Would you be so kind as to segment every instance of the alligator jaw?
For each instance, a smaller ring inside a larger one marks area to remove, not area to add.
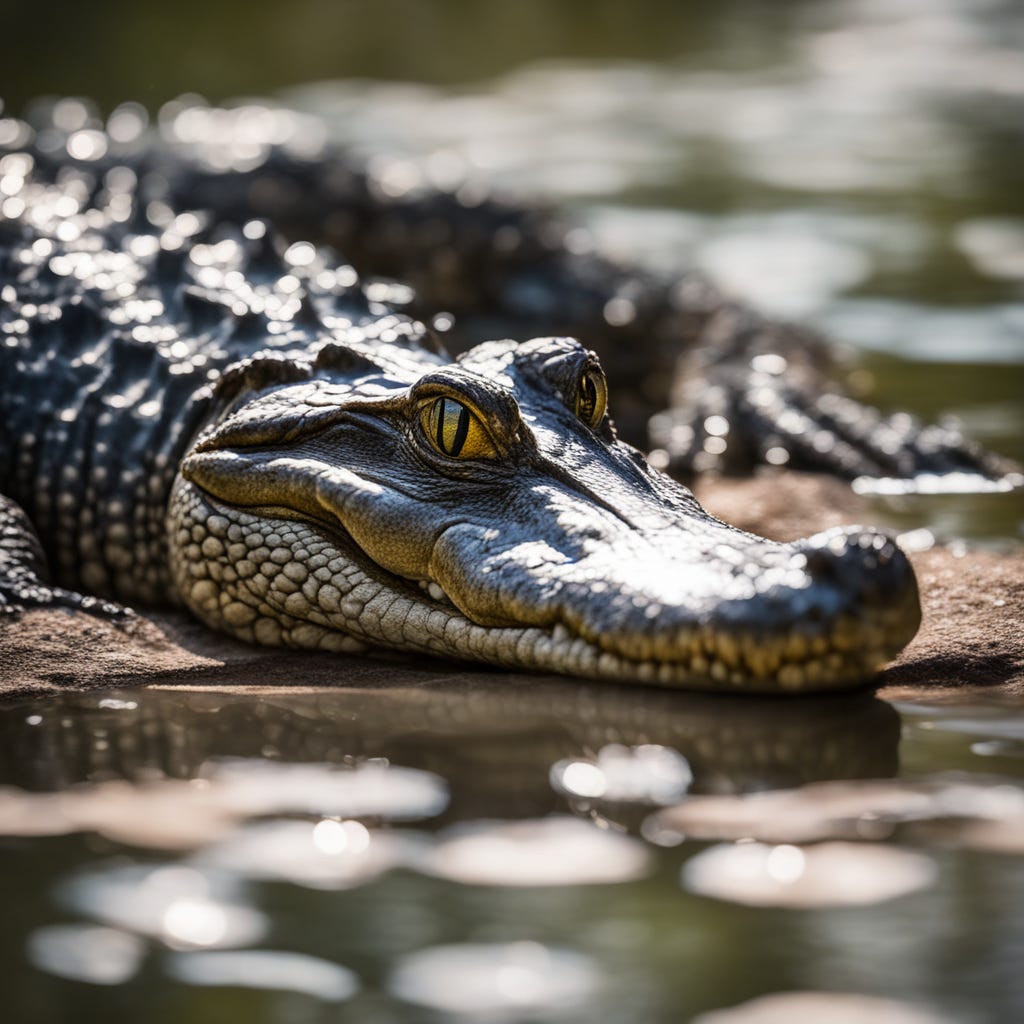
[[[723,614],[682,622],[677,608],[674,627],[658,632],[656,617],[644,632],[599,632],[593,623],[555,621],[553,603],[529,616],[551,620],[545,625],[494,625],[475,621],[458,607],[468,598],[449,582],[449,590],[433,579],[421,586],[382,570],[342,533],[302,519],[279,519],[267,510],[243,510],[220,504],[191,484],[180,482],[172,502],[180,534],[189,538],[172,559],[179,589],[195,612],[212,625],[249,641],[352,652],[379,646],[483,662],[503,667],[698,690],[728,692],[799,693],[861,686],[914,635],[920,616],[913,575],[904,556],[889,543],[879,554],[891,558],[892,580],[874,596],[864,595],[831,620],[810,608],[806,617],[775,628],[756,622],[756,607],[748,602],[747,622],[735,618],[736,607],[722,606]],[[837,530],[803,542],[811,551],[860,550],[866,562],[879,534]],[[221,552],[215,557],[197,557],[196,551]]]
[[[912,638],[920,618],[915,579],[904,554],[885,535],[855,527],[789,544],[775,544],[734,529],[708,515],[686,489],[650,468],[603,425],[584,426],[565,397],[565,377],[586,353],[562,338],[519,345],[491,343],[469,354],[449,377],[432,371],[427,395],[464,396],[486,425],[485,455],[462,462],[439,457],[422,433],[423,391],[393,387],[376,406],[353,386],[350,407],[334,382],[328,403],[315,380],[272,391],[263,415],[260,396],[204,436],[184,462],[170,510],[172,566],[185,602],[208,622],[253,641],[350,650],[376,646],[433,653],[509,667],[701,689],[793,692],[852,686],[864,682]],[[290,427],[279,438],[268,421],[291,409]],[[332,406],[328,416],[306,416],[306,412]]]

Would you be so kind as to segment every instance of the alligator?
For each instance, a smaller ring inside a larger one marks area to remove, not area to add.
[[[185,107],[158,130],[146,130],[136,108],[120,108],[105,125],[81,103],[65,101],[10,123],[0,166],[0,610],[54,604],[117,617],[127,605],[183,605],[212,627],[254,643],[347,652],[389,649],[593,678],[735,692],[800,692],[860,685],[913,638],[920,616],[914,571],[892,538],[875,529],[852,526],[781,544],[737,530],[707,514],[679,478],[694,471],[786,464],[856,477],[970,472],[995,479],[1006,467],[952,431],[879,415],[829,386],[827,348],[807,331],[771,323],[728,301],[695,276],[671,281],[614,262],[570,239],[556,213],[462,190],[394,189],[287,111],[273,110],[267,137],[255,137],[247,111]],[[643,419],[675,396],[676,405],[653,419],[654,453],[641,455]],[[604,368],[624,389],[612,396]]]

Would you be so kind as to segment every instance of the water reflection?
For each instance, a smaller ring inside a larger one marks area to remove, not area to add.
[[[116,929],[93,925],[67,924],[46,926],[35,930],[28,938],[27,955],[30,962],[39,969],[58,977],[100,985],[122,985],[137,973],[145,953],[145,944],[138,936]]]
[[[611,744],[600,749],[593,759],[561,760],[551,767],[550,778],[553,788],[568,797],[589,800],[620,801],[666,805],[677,801],[686,793],[693,781],[693,774],[686,759],[676,750],[654,744],[645,744],[632,748],[617,744]]]
[[[457,826],[442,833],[437,844],[425,852],[415,864],[421,871],[464,884],[504,886],[566,886],[624,882],[644,876],[651,870],[652,861],[647,849],[636,839],[574,818],[551,817],[539,820],[525,820],[512,823],[474,823]]]
[[[316,692],[135,691],[12,703],[0,710],[0,826],[43,870],[37,885],[61,910],[87,919],[13,932],[17,956],[27,956],[39,975],[129,988],[151,962],[187,990],[210,986],[235,995],[259,987],[352,1006],[353,1018],[401,1001],[409,1012],[495,1019],[672,1019],[643,1009],[651,991],[668,1006],[708,1010],[731,999],[713,980],[719,958],[740,956],[760,927],[786,937],[744,963],[755,992],[840,983],[873,992],[879,965],[855,967],[864,935],[910,933],[899,949],[927,940],[914,922],[966,886],[974,893],[967,912],[1010,930],[1020,858],[992,855],[1024,851],[1023,793],[1009,778],[936,776],[934,766],[955,763],[979,772],[1020,762],[972,750],[978,743],[1017,742],[1020,722],[993,707],[904,707],[904,760],[926,778],[895,778],[901,721],[892,707],[866,694],[797,702],[716,698],[473,673],[442,677],[395,668],[395,686]],[[85,831],[72,863],[61,862],[55,833]],[[806,945],[833,951],[814,960],[822,974],[802,974]],[[179,851],[160,862],[129,853],[131,845]],[[821,1021],[860,1004],[837,998],[821,1007]],[[866,917],[831,916],[822,909],[850,906]],[[117,858],[102,839],[97,860],[96,832],[123,845]],[[983,871],[952,860],[963,855],[982,859]],[[891,839],[909,839],[924,850],[899,849]],[[757,1005],[730,1013],[769,1012]]]
[[[472,1016],[485,1015],[488,1020],[518,1019],[523,1015],[542,1020],[577,1007],[594,996],[599,987],[599,971],[588,958],[566,950],[553,949],[531,941],[503,944],[463,944],[432,947],[403,958],[390,977],[389,988],[400,999],[444,1012]]]
[[[58,888],[59,901],[67,907],[105,923],[139,935],[149,936],[174,949],[233,947],[260,941],[268,929],[266,916],[248,905],[243,888],[234,877],[217,875],[182,865],[168,864],[155,866],[139,864],[110,863],[77,873]]]
[[[900,721],[891,707],[867,694],[794,702],[717,698],[475,673],[442,677],[396,671],[394,686],[332,691],[232,693],[144,690],[11,703],[0,711],[0,833],[33,838],[82,830],[122,844],[180,851],[178,861],[98,860],[49,881],[58,905],[127,940],[119,958],[116,938],[95,961],[71,958],[60,931],[28,941],[29,954],[41,970],[64,977],[121,977],[138,970],[148,940],[157,951],[205,951],[166,960],[167,973],[190,986],[261,987],[303,992],[327,1001],[343,1001],[359,982],[344,973],[378,946],[389,951],[390,993],[404,1002],[447,1012],[544,1019],[591,1008],[599,974],[582,935],[537,928],[536,915],[575,920],[569,893],[599,884],[607,908],[620,907],[594,936],[599,948],[630,949],[650,930],[633,919],[632,897],[611,894],[653,883],[661,850],[621,830],[638,827],[650,810],[701,793],[740,793],[822,777],[882,775],[894,772]],[[322,938],[304,949],[305,926],[289,925],[265,894],[267,883],[355,904],[325,903],[307,911]],[[288,955],[321,953],[335,943],[334,907],[348,919],[354,905],[361,928],[341,930],[346,946],[314,965]],[[418,946],[450,937],[449,915],[485,921],[453,945]],[[288,954],[250,949],[282,927],[293,938]],[[437,886],[479,897],[442,897],[446,910],[423,897]],[[486,902],[511,889],[524,896],[498,910]],[[214,951],[237,950],[242,959],[207,957]],[[417,927],[398,927],[416,909]]]
[[[301,813],[350,817],[377,817],[392,820],[403,820],[432,817],[444,810],[448,801],[448,788],[443,779],[429,772],[392,765],[386,759],[374,758],[342,766],[310,764],[291,764],[259,759],[234,758],[208,764],[202,776],[223,805],[241,816],[282,813]],[[355,823],[335,829],[329,822],[320,825],[319,846],[329,841],[331,834],[348,832],[351,842],[357,841],[352,832],[362,827]]]
[[[922,781],[821,782],[792,790],[732,796],[694,798],[659,814],[651,821],[650,830],[664,841],[686,837],[700,839],[757,839],[771,843],[802,843],[833,839],[927,839],[993,851],[1024,852],[1024,790],[1010,783],[976,783],[938,777]]]
[[[208,844],[229,833],[240,820],[261,815],[280,814],[343,815],[395,820],[425,818],[438,814],[447,805],[447,786],[431,773],[397,767],[376,759],[357,765],[302,765],[234,759],[224,762],[203,762],[203,775],[189,781],[152,777],[135,786],[123,780],[105,780],[56,793],[32,794],[13,787],[0,787],[0,835],[54,835],[80,831],[96,832],[108,838],[133,845],[163,849],[188,849]],[[359,822],[324,820],[308,830],[307,846],[328,853],[331,847],[353,853],[368,847],[368,833]]]
[[[412,837],[368,829],[359,822],[325,819],[315,824],[303,821],[272,821],[255,823],[238,829],[228,838],[206,849],[199,858],[200,863],[235,872],[247,878],[277,880],[319,889],[341,889],[366,884],[384,872],[412,858],[416,843]]]
[[[865,1020],[877,1024],[950,1024],[951,1018],[935,1014],[923,1008],[900,1001],[856,994],[825,992],[785,992],[762,997],[732,1008],[703,1014],[694,1019],[693,1024],[791,1024],[798,1021],[812,1021],[816,1024],[864,1024]]]
[[[191,985],[286,990],[305,994],[327,1002],[341,1002],[352,997],[361,988],[358,978],[346,968],[311,956],[276,950],[178,953],[168,960],[167,971],[173,978]]]
[[[888,846],[835,842],[799,847],[792,845],[769,846],[752,842],[715,845],[693,857],[683,866],[682,883],[691,892],[754,906],[817,907],[865,905],[893,899],[924,888],[933,883],[937,876],[937,867],[932,859],[924,855]]]
[[[0,709],[0,782],[34,790],[59,790],[82,781],[201,779],[223,796],[217,803],[238,815],[296,812],[351,818],[372,815],[397,818],[437,815],[449,800],[446,819],[535,817],[565,806],[550,786],[552,767],[564,793],[565,769],[572,764],[593,764],[602,772],[607,799],[667,801],[671,792],[731,793],[793,785],[817,779],[885,777],[896,772],[899,719],[891,707],[867,694],[788,701],[722,698],[479,673],[440,677],[422,673],[426,682],[411,686],[397,669],[395,687],[286,693],[268,689],[255,694],[147,690],[103,696],[138,705],[132,710],[99,707],[96,696],[72,694]],[[23,726],[27,714],[40,719],[30,729]],[[189,798],[202,805],[198,789]]]

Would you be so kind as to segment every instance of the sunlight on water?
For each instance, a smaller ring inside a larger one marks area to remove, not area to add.
[[[122,985],[136,975],[145,953],[145,944],[135,935],[115,929],[89,925],[68,924],[46,926],[31,933],[28,939],[27,950],[28,959],[36,967],[58,977],[100,985]]]
[[[1010,303],[977,307],[954,308],[930,307],[903,301],[880,299],[845,299],[834,303],[815,320],[824,329],[838,337],[857,341],[864,347],[912,358],[931,361],[1012,363],[1024,361],[1024,303]]]
[[[402,863],[406,856],[406,847],[412,843],[391,832],[372,832],[359,822],[325,819],[315,824],[299,821],[266,821],[245,826],[225,840],[215,844],[199,855],[198,861],[248,878],[280,880],[314,888],[339,889],[366,884],[382,873]]]
[[[822,238],[815,225],[809,224],[804,232],[794,231],[785,233],[763,227],[749,233],[726,231],[708,240],[697,252],[697,265],[730,294],[741,295],[767,314],[792,318],[805,317],[814,312],[829,298],[864,282],[872,272],[871,262],[865,252],[853,246]]]
[[[693,780],[693,774],[685,758],[678,752],[670,748],[649,744],[631,748],[613,744],[602,748],[593,761],[579,760],[563,760],[552,766],[550,776],[552,787],[567,796],[655,804],[670,804],[681,798],[686,792]]]
[[[175,954],[168,962],[168,973],[173,977],[190,985],[285,990],[306,994],[326,1002],[342,1002],[352,997],[361,987],[354,973],[345,968],[318,958],[295,953],[271,950],[238,952],[188,952]]]
[[[157,939],[173,948],[184,949],[196,947],[216,948],[248,945],[262,938],[270,925],[264,914],[240,902],[242,894],[237,882],[204,873],[194,868],[172,865],[153,867],[113,863],[78,874],[60,887],[61,902],[71,908],[110,925]]]
[[[971,262],[977,272],[992,277],[1013,280],[1024,280],[1024,221],[1007,218],[978,218],[962,222],[956,229],[955,240],[957,247]]]
[[[691,1024],[791,1024],[798,1021],[814,1022],[814,1024],[863,1024],[867,1021],[877,1024],[951,1024],[951,1018],[938,1015],[906,1003],[862,995],[824,992],[792,992],[765,996],[733,1008],[699,1015]]]
[[[0,709],[0,735],[10,749],[28,738],[46,778],[74,778],[91,738],[125,752],[145,738],[155,757],[127,762],[146,782],[109,781],[41,794],[7,787],[0,802],[2,831],[22,835],[23,863],[46,865],[36,887],[47,903],[34,927],[16,939],[39,977],[79,978],[100,991],[146,973],[146,989],[160,985],[147,970],[197,989],[291,992],[327,1002],[372,1000],[397,1000],[443,1014],[513,1020],[595,1016],[625,1024],[731,1005],[739,995],[715,973],[722,956],[737,961],[758,992],[813,987],[928,1001],[957,982],[920,965],[934,945],[918,918],[951,899],[966,900],[964,924],[949,923],[965,944],[981,920],[1012,930],[1024,829],[1019,759],[976,745],[1017,742],[1021,722],[995,708],[904,706],[901,758],[919,777],[837,780],[836,773],[894,774],[898,724],[892,707],[867,696],[803,702],[740,702],[536,682],[536,689],[481,688],[467,705],[464,689],[357,693],[232,695],[136,691],[106,696],[117,708],[80,695]],[[126,845],[115,858],[96,859],[92,836],[61,840],[31,837],[56,829],[111,830],[119,843],[151,845],[161,833],[186,852],[176,861],[133,860]],[[358,741],[397,761],[325,763],[321,737],[340,753]],[[276,755],[316,761],[256,761],[258,785],[238,785],[246,752],[266,748],[272,739]],[[158,777],[187,763],[171,735],[189,736],[190,781]],[[976,774],[961,780],[936,775],[952,762]],[[912,963],[922,979],[906,989],[899,963]],[[853,906],[866,918],[833,918],[828,908]],[[992,897],[965,895],[974,878],[991,887]],[[53,922],[51,903],[85,922]],[[701,842],[745,837],[763,840],[701,848]],[[70,864],[56,843],[73,843],[80,861]],[[773,935],[769,949],[751,939],[763,927]],[[994,954],[993,970],[1005,979],[1008,961]],[[949,857],[983,857],[977,870]],[[893,839],[913,842],[917,853],[889,845]],[[48,734],[50,721],[79,724]],[[832,780],[781,790],[809,778]],[[177,835],[164,819],[185,822]],[[807,941],[822,952],[808,961]]]
[[[389,981],[390,990],[401,999],[447,1013],[495,1016],[530,1014],[531,1019],[546,1019],[548,1015],[575,1008],[596,995],[600,985],[598,970],[591,961],[581,955],[531,942],[504,944],[461,944],[428,948],[400,960]]]
[[[744,842],[739,844],[715,846],[694,856],[684,865],[682,875],[684,887],[695,893],[757,906],[814,907],[859,905],[877,903],[923,889],[936,881],[937,867],[929,857],[892,847],[834,842],[800,848],[792,845],[767,846],[759,843]]]
[[[211,786],[216,788],[224,805],[242,815],[281,813],[307,813],[345,817],[378,816],[393,820],[425,818],[439,814],[448,803],[447,786],[443,780],[428,772],[392,766],[386,761],[365,761],[350,768],[339,769],[332,765],[286,764],[258,760],[240,759],[210,764],[208,776]]]
[[[970,21],[953,8],[931,18],[916,10],[912,19],[852,4],[835,4],[816,25],[794,38],[789,64],[725,72],[706,69],[682,70],[634,65],[604,67],[550,64],[513,73],[488,92],[448,95],[426,87],[382,85],[372,91],[375,116],[369,114],[364,100],[368,83],[314,85],[289,91],[289,99],[325,115],[358,141],[414,160],[439,150],[469,169],[523,189],[584,195],[619,191],[624,183],[657,183],[687,166],[687,145],[714,138],[722,147],[730,173],[789,189],[824,190],[903,188],[934,176],[941,165],[943,186],[954,188],[966,155],[940,101],[950,96],[1021,95],[1024,61],[1010,46],[1001,47],[970,32]],[[407,165],[408,186],[415,182],[417,164]],[[540,137],[548,142],[541,151],[529,144]]]
[[[884,496],[913,495],[941,495],[997,493],[1009,493],[1019,490],[1024,484],[1024,474],[1010,473],[994,481],[972,473],[922,474],[910,479],[903,479],[888,477],[859,477],[852,482],[853,489],[859,494]]]
[[[418,867],[427,873],[469,885],[527,886],[550,886],[604,884],[631,880],[645,875],[650,870],[650,858],[643,845],[631,837],[572,818],[553,817],[539,820],[525,820],[512,823],[468,823],[442,833],[438,844],[418,861]]]
[[[766,842],[797,843],[831,839],[884,839],[896,834],[911,839],[926,835],[948,834],[948,841],[996,849],[1024,848],[1024,790],[1010,784],[998,785],[933,779],[926,782],[906,782],[899,780],[856,782],[824,782],[790,790],[748,794],[740,797],[696,796],[656,816],[660,831],[701,839],[733,839],[756,838]]]
[[[366,761],[354,766],[303,765],[254,760],[227,760],[206,764],[202,777],[189,782],[156,779],[137,786],[113,780],[67,793],[36,794],[0,787],[0,834],[25,835],[94,831],[122,842],[161,849],[187,849],[200,846],[228,833],[239,819],[277,813],[313,814],[328,817],[374,816],[389,820],[407,820],[431,817],[442,812],[448,802],[447,785],[433,773],[393,766],[383,761]],[[362,824],[323,822],[313,841],[319,847],[344,840],[353,850],[360,845]]]

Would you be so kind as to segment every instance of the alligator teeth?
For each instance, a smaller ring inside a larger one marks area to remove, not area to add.
[[[561,622],[553,626],[552,635],[553,640],[557,643],[567,643],[571,638],[568,630]]]
[[[443,601],[447,600],[447,597],[440,585],[433,581],[430,581],[427,588],[430,595],[435,601]]]

